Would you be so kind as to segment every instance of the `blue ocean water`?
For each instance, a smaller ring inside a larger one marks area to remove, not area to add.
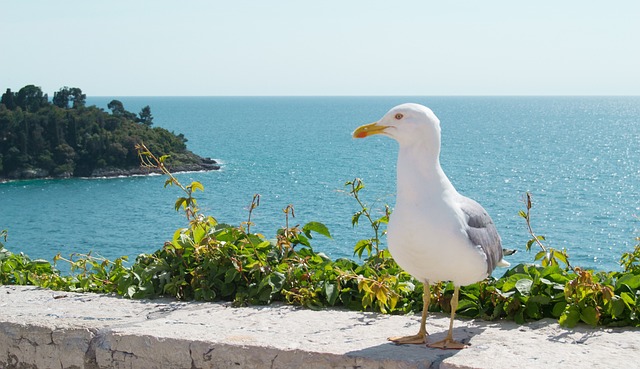
[[[196,193],[202,210],[222,222],[237,224],[247,219],[247,208],[254,194],[261,194],[260,206],[253,214],[254,229],[273,239],[276,229],[286,224],[282,209],[291,203],[295,209],[294,225],[316,220],[327,224],[334,238],[314,237],[314,247],[333,257],[352,257],[354,242],[371,234],[366,224],[352,229],[351,216],[358,206],[345,192],[344,182],[359,176],[367,186],[362,194],[366,202],[380,213],[385,203],[394,204],[396,143],[383,136],[354,141],[349,135],[356,126],[376,120],[390,108],[403,102],[415,102],[430,106],[442,121],[442,166],[460,192],[481,202],[496,222],[505,247],[521,250],[509,259],[512,263],[532,261],[534,255],[523,250],[529,236],[524,222],[518,215],[525,191],[531,191],[535,203],[532,213],[534,230],[547,237],[549,246],[568,249],[573,264],[589,268],[617,270],[620,253],[634,248],[640,222],[636,216],[640,211],[640,97],[118,97],[128,110],[136,112],[150,104],[155,125],[186,135],[191,151],[222,161],[222,171],[178,174],[184,184],[197,179],[205,186],[205,193]],[[0,229],[9,229],[8,248],[15,252],[23,252],[34,258],[52,259],[54,255],[93,252],[109,258],[151,252],[161,247],[177,228],[185,225],[185,217],[172,209],[180,194],[176,188],[163,188],[165,178],[158,176],[145,177],[19,181],[0,184]],[[88,98],[89,103],[105,108],[111,97]]]

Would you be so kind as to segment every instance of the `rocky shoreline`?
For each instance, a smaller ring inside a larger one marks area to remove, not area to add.
[[[101,168],[93,170],[91,174],[87,176],[74,176],[73,173],[62,173],[58,175],[52,175],[46,170],[39,168],[30,168],[12,172],[6,177],[0,177],[0,183],[5,182],[19,180],[50,179],[60,179],[77,177],[80,178],[99,178],[122,177],[141,175],[146,175],[154,173],[161,173],[160,169],[156,169],[139,166],[130,168]],[[172,165],[166,164],[171,173],[207,171],[219,170],[221,167],[214,159],[198,157],[195,162],[181,163]]]

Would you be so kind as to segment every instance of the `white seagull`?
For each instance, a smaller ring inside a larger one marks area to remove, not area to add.
[[[425,344],[430,347],[449,349],[461,349],[467,346],[454,340],[452,335],[453,321],[458,304],[459,287],[477,282],[489,276],[496,266],[509,266],[504,260],[500,237],[492,220],[483,207],[475,201],[458,193],[441,168],[439,159],[441,142],[440,121],[430,109],[418,104],[403,104],[393,108],[377,122],[358,127],[353,133],[353,138],[362,138],[377,134],[388,136],[399,143],[397,167],[397,190],[396,205],[389,221],[387,236],[389,250],[399,266],[424,283],[424,306],[418,335],[403,337],[392,337],[388,339],[399,344]],[[427,339],[426,317],[430,300],[430,282],[451,281],[455,287],[451,305],[450,325],[446,339],[430,344]]]

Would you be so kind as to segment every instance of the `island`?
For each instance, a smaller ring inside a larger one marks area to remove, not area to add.
[[[28,84],[15,93],[8,87],[0,100],[0,181],[45,178],[94,177],[107,177],[146,174],[151,170],[140,166],[136,144],[143,143],[157,156],[169,155],[164,165],[172,172],[217,170],[221,168],[215,160],[201,157],[188,150],[186,144],[187,140],[184,136],[153,125],[153,118],[150,107],[146,106],[137,114],[127,111],[119,100],[112,100],[108,105],[109,112],[94,105],[86,107],[86,96],[79,87],[65,87],[55,92],[52,99],[37,86]]]

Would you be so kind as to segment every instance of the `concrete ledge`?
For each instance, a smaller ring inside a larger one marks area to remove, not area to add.
[[[0,286],[0,369],[27,368],[273,368],[399,368],[441,368],[565,368],[586,367],[593,368],[640,367],[640,330],[635,328],[612,329],[580,327],[572,330],[564,329],[549,319],[521,326],[511,322],[488,322],[473,320],[456,320],[455,337],[469,343],[470,347],[461,351],[442,351],[421,346],[397,346],[387,342],[386,337],[392,335],[413,334],[417,331],[419,316],[394,316],[339,310],[314,311],[281,305],[243,308],[233,308],[223,303],[188,303],[165,300],[130,300],[101,295],[67,293],[20,286]],[[431,314],[427,323],[432,340],[443,339],[448,323],[447,317]]]

